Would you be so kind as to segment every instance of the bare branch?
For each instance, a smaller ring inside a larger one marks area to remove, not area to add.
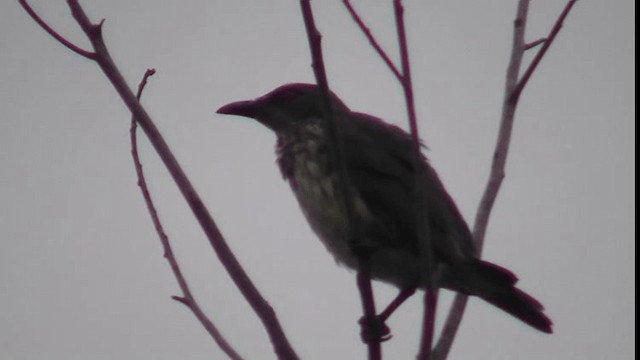
[[[193,296],[174,255],[169,239],[164,230],[147,186],[141,162],[139,156],[137,144],[137,130],[136,119],[132,115],[131,122],[130,135],[132,156],[138,178],[138,186],[139,186],[149,213],[164,250],[164,255],[167,260],[184,296],[173,296],[172,298],[188,307],[218,345],[231,359],[238,360],[242,360],[242,358],[231,346],[222,335],[210,319],[206,316]],[[147,83],[147,79],[155,73],[155,69],[148,69],[138,87],[138,91],[135,97],[139,100]]]
[[[522,80],[518,81],[523,54],[527,49],[538,44],[526,44],[524,38],[529,4],[529,0],[519,0],[517,14],[514,23],[514,33],[511,57],[506,75],[501,122],[493,158],[490,176],[478,209],[475,221],[473,234],[477,247],[479,257],[482,249],[490,215],[503,179],[516,109],[521,91],[560,29],[563,22],[576,0],[570,0],[567,4],[548,37],[542,41],[543,46],[532,62]],[[465,294],[457,294],[451,307],[440,338],[434,352],[434,359],[441,360],[446,359],[460,324],[468,298]]]
[[[514,31],[511,57],[507,71],[505,85],[502,118],[496,147],[492,163],[491,174],[476,216],[473,235],[477,246],[479,257],[481,252],[489,217],[504,175],[504,168],[510,139],[516,104],[510,101],[510,96],[517,83],[517,79],[522,60],[525,45],[524,38],[529,4],[529,0],[520,0],[514,25]],[[463,294],[457,294],[450,310],[442,333],[434,352],[434,359],[443,360],[447,357],[461,321],[469,297]]]
[[[167,168],[200,224],[216,254],[238,288],[262,322],[271,340],[275,352],[279,359],[294,359],[298,358],[288,341],[274,311],[258,291],[229,248],[208,211],[153,122],[145,110],[140,104],[113,62],[102,38],[101,29],[103,21],[98,24],[91,23],[77,0],[66,0],[73,16],[89,39],[95,52],[87,57],[96,61],[121,97],[137,122],[141,126]]]
[[[358,267],[357,282],[363,306],[365,325],[373,322],[376,316],[375,304],[371,284],[368,249],[365,249],[361,241],[355,221],[351,189],[343,154],[342,146],[335,120],[335,116],[330,99],[330,92],[323,60],[321,42],[321,36],[315,25],[310,0],[301,0],[300,4],[311,53],[312,65],[317,82],[322,94],[325,114],[331,146],[332,160],[338,170],[339,194],[347,219],[349,239],[349,246],[357,257],[359,262]],[[381,339],[374,339],[367,339],[369,359],[374,360],[381,359]]]
[[[29,14],[34,21],[38,24],[48,33],[55,39],[63,45],[72,51],[84,57],[92,60],[96,60],[96,54],[92,52],[83,49],[69,41],[57,32],[46,23],[31,7],[26,0],[18,0],[21,5],[25,11]]]
[[[378,43],[368,27],[366,25],[350,2],[350,0],[344,0],[343,2],[351,16],[358,26],[362,31],[369,41],[372,47],[377,51],[379,55],[399,81],[402,82],[402,75],[395,65],[386,53]]]

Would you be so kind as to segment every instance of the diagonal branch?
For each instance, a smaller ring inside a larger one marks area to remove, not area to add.
[[[95,52],[90,56],[82,55],[96,61],[116,90],[138,123],[142,128],[168,170],[201,226],[217,256],[248,303],[262,322],[271,340],[275,352],[279,359],[299,359],[289,343],[279,322],[272,308],[259,292],[231,251],[208,211],[166,143],[155,125],[145,110],[140,104],[113,62],[106,47],[101,33],[102,23],[96,24],[91,23],[77,0],[66,0],[73,16],[87,36],[91,43]]]
[[[370,30],[361,18],[349,0],[344,0],[343,2],[348,11],[356,23],[362,31],[369,41],[371,46],[376,50],[381,58],[400,82],[402,82],[403,76],[389,57],[379,44],[373,35]]]
[[[222,335],[217,328],[200,307],[193,295],[174,255],[169,239],[164,230],[147,186],[143,171],[143,167],[139,157],[137,142],[137,125],[135,117],[132,117],[130,130],[131,148],[132,157],[138,178],[138,183],[148,210],[157,233],[163,246],[164,251],[164,255],[168,262],[181,290],[183,295],[181,297],[173,296],[172,298],[187,306],[221,349],[230,359],[237,360],[242,360],[242,358],[231,346]],[[143,79],[139,85],[136,97],[139,101],[148,78],[156,72],[152,68],[145,72]]]
[[[145,110],[138,102],[110,57],[101,34],[101,24],[96,25],[92,24],[76,0],[67,0],[73,15],[91,42],[97,55],[97,62],[114,86],[131,112],[145,132],[167,168],[207,236],[216,254],[238,288],[262,322],[270,337],[276,353],[280,359],[294,359],[298,358],[288,341],[273,309],[261,295],[231,251],[207,209],[153,122]]]

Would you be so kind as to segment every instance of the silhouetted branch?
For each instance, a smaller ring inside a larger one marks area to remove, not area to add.
[[[123,100],[137,122],[142,128],[168,170],[201,226],[219,259],[246,300],[262,322],[271,340],[275,352],[279,359],[289,360],[298,358],[288,341],[280,324],[272,308],[261,295],[229,248],[208,211],[153,122],[145,110],[140,104],[113,62],[104,43],[101,32],[102,22],[98,24],[91,23],[77,0],[67,0],[68,4],[74,17],[92,44],[95,54],[91,59],[96,61]]]

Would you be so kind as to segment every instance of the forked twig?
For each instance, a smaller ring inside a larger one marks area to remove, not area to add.
[[[514,25],[514,29],[511,58],[507,70],[501,124],[493,159],[490,177],[476,215],[473,234],[480,257],[489,217],[504,175],[504,167],[506,163],[506,156],[510,141],[511,131],[515,113],[515,103],[511,103],[509,99],[516,85],[523,55],[525,42],[524,37],[529,5],[529,0],[520,0]],[[434,360],[446,360],[462,319],[469,297],[463,294],[456,294],[448,315],[439,340],[434,350]]]
[[[414,161],[417,169],[421,160],[420,142],[415,108],[408,50],[404,21],[404,10],[401,0],[394,0],[394,9],[402,70],[399,71],[368,28],[349,0],[344,0],[343,2],[348,11],[371,45],[395,76],[403,89],[411,134],[414,146]],[[424,300],[423,331],[418,359],[429,359],[434,334],[435,314],[437,306],[438,292],[433,285],[431,270],[429,266],[432,262],[432,251],[428,225],[422,221],[425,212],[421,185],[423,181],[419,175],[414,180],[414,193],[419,205],[416,214],[418,218],[417,224],[424,224],[417,229],[419,241],[420,258],[425,260],[421,263],[427,287]]]
[[[578,0],[570,0],[565,6],[562,12],[556,21],[550,32],[545,39],[544,43],[522,76],[513,92],[512,97],[518,98],[535,70],[550,47],[563,25],[564,21],[577,1]]]
[[[516,108],[523,88],[560,29],[561,25],[576,1],[570,0],[559,17],[549,36],[544,41],[542,47],[530,65],[522,79],[518,79],[524,52],[528,49],[524,38],[529,4],[529,0],[520,0],[514,24],[514,32],[511,57],[506,75],[501,122],[491,168],[491,173],[476,215],[473,234],[477,247],[479,256],[482,249],[489,218],[504,176],[506,163]],[[467,303],[468,297],[462,294],[456,294],[439,340],[434,350],[434,360],[446,360],[458,329]]]

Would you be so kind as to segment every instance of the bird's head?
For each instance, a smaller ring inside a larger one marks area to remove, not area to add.
[[[253,100],[240,101],[227,104],[218,109],[216,113],[249,117],[255,119],[275,132],[285,131],[292,126],[313,119],[323,118],[324,112],[324,104],[320,90],[315,84],[295,83],[290,83],[281,86],[262,96]],[[348,111],[348,109],[335,94],[331,93],[330,99],[334,111]]]

